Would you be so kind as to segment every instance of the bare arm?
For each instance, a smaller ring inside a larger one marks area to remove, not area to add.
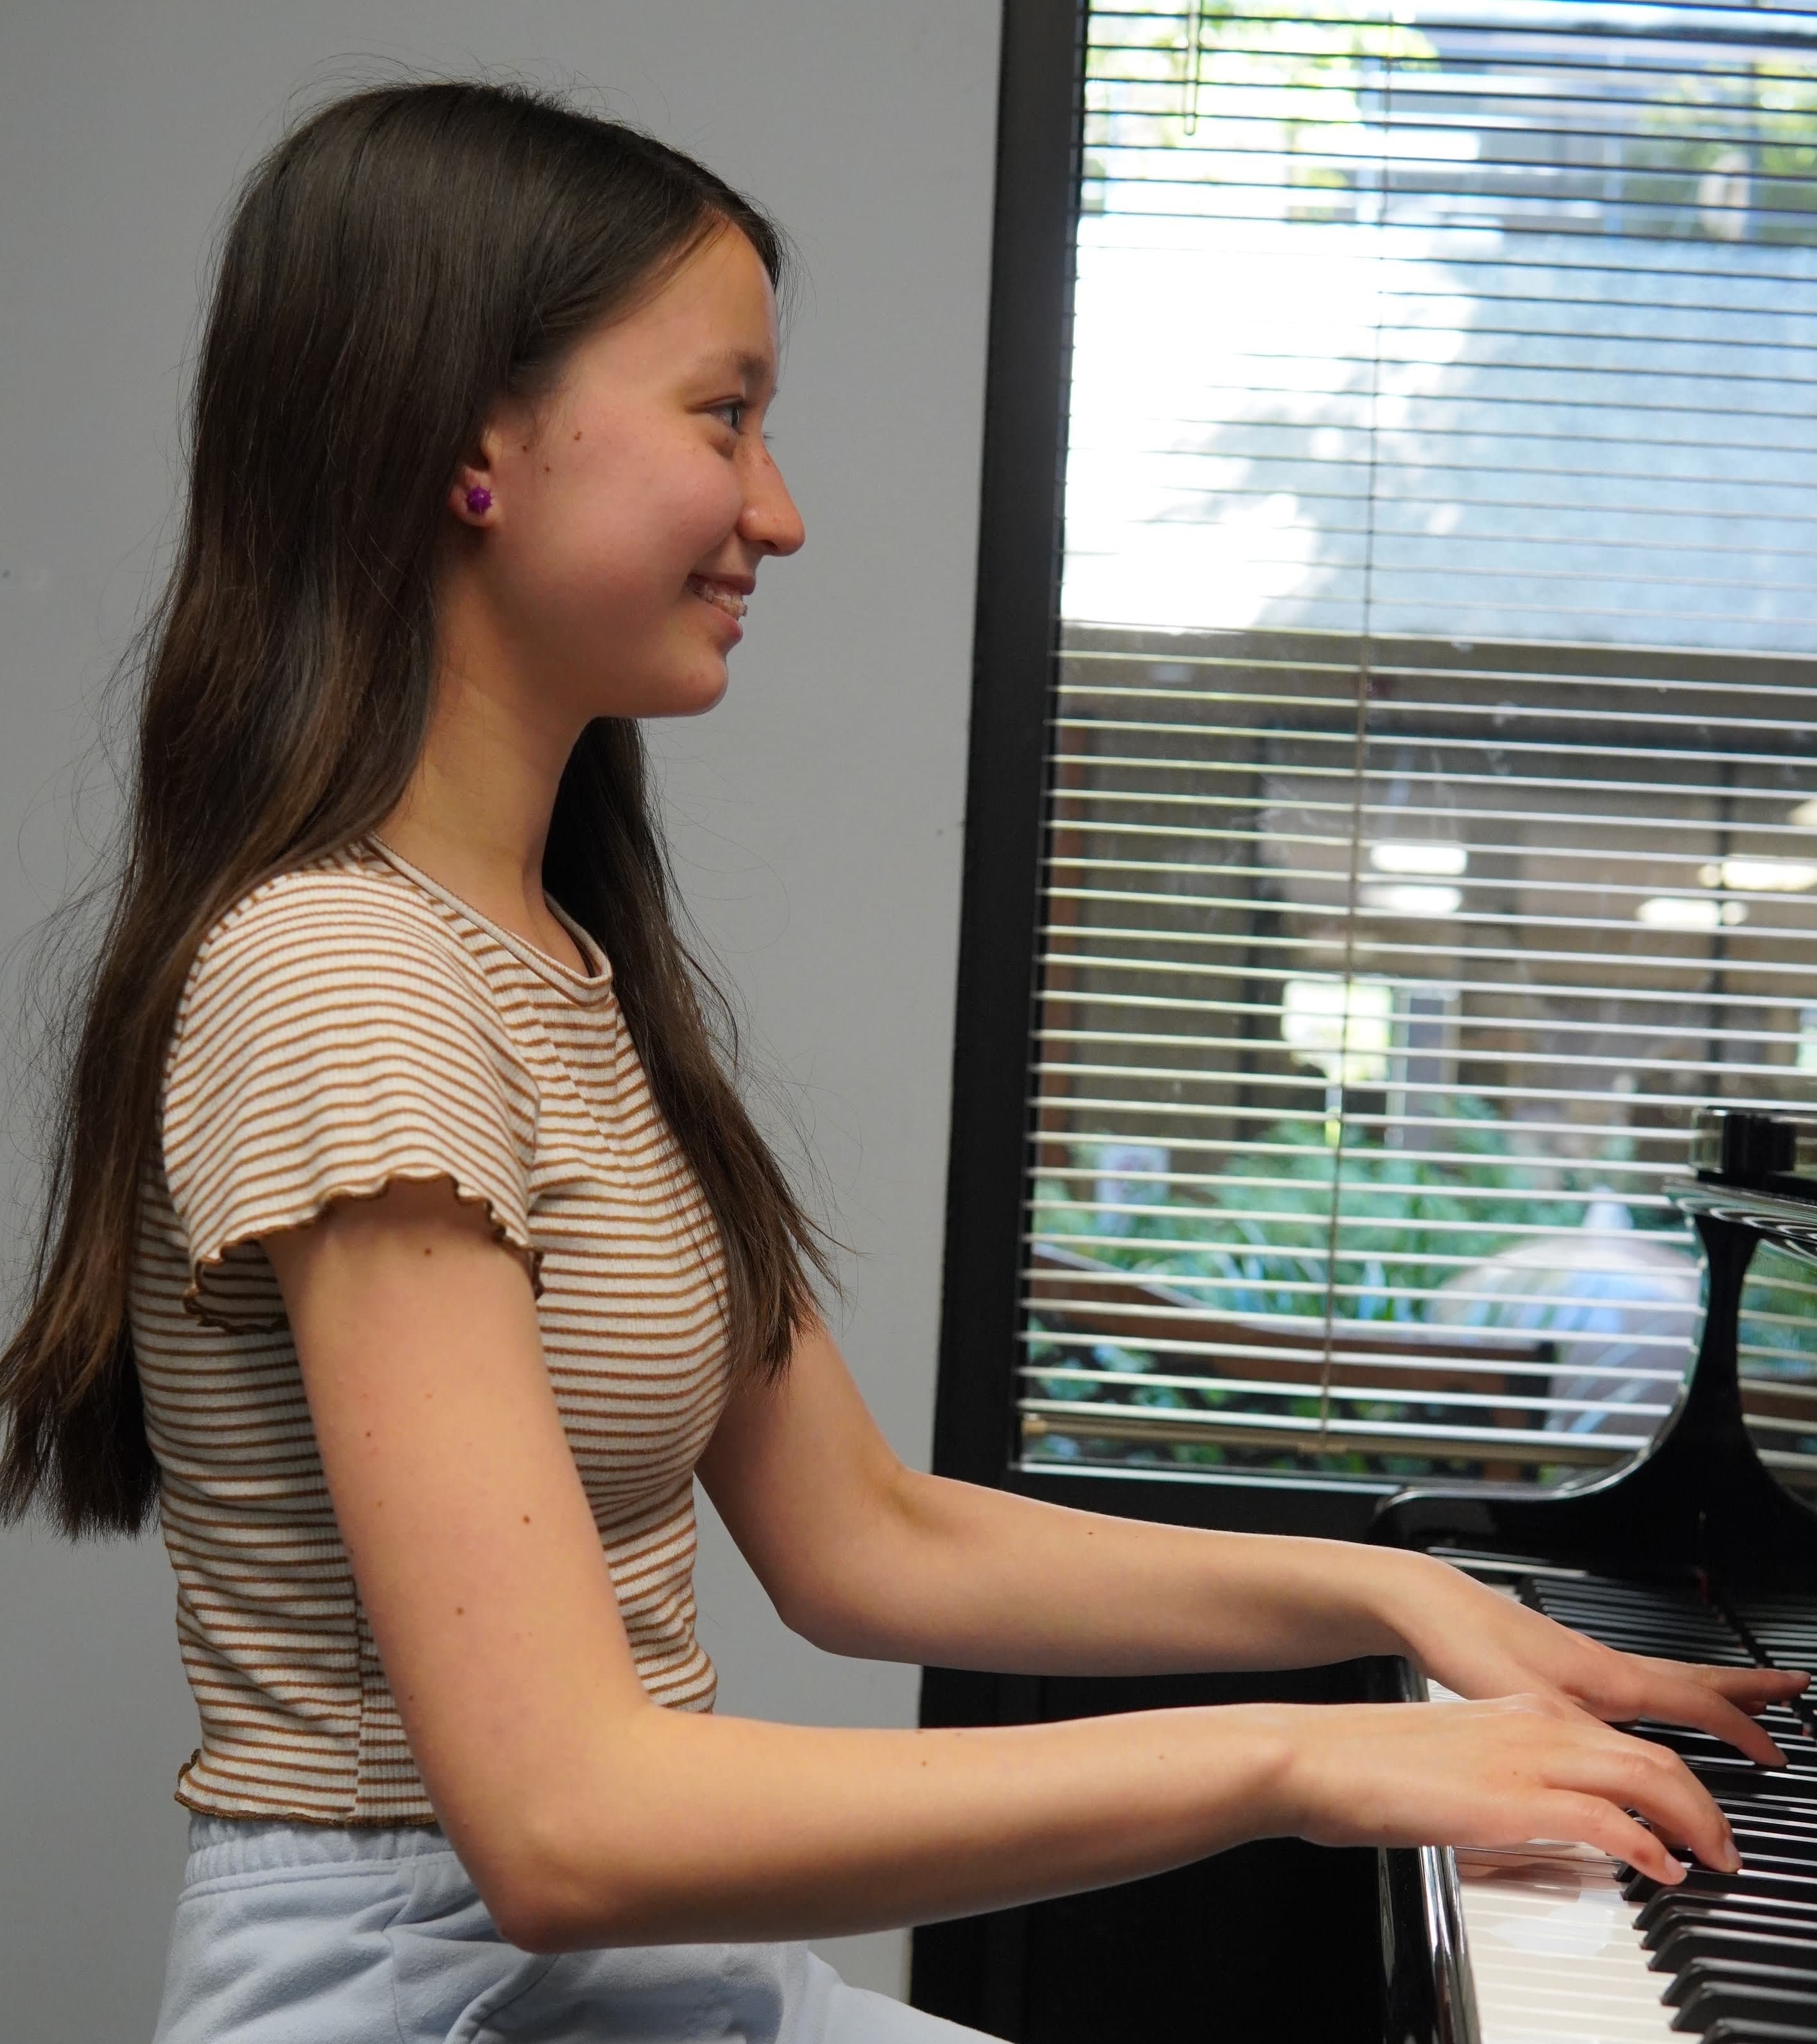
[[[824,1650],[882,1659],[1038,1674],[1133,1673],[1296,1666],[1401,1648],[1386,1609],[1385,1582],[1399,1558],[1350,1543],[1216,1532],[1091,1513],[907,1470],[882,1439],[830,1335],[820,1329],[801,1341],[781,1383],[754,1387],[734,1398],[699,1466],[701,1481],[786,1619]]]
[[[1536,1691],[1622,1722],[1647,1716],[1708,1729],[1767,1765],[1784,1758],[1748,1713],[1800,1690],[1804,1677],[1771,1670],[1694,1667],[1616,1654],[1500,1597],[1432,1558],[1354,1543],[1207,1531],[1096,1514],[906,1470],[882,1439],[832,1339],[821,1330],[801,1343],[786,1377],[736,1397],[700,1465],[704,1484],[789,1623],[828,1650],[916,1662],[1031,1673],[1141,1673],[1305,1666],[1372,1653],[1405,1653],[1461,1695],[1480,1698]]]
[[[636,1674],[597,1538],[551,1393],[524,1271],[441,1181],[395,1184],[378,1199],[340,1203],[313,1224],[266,1240],[288,1305],[328,1481],[377,1643],[436,1812],[505,1935],[530,1947],[809,1935],[910,1923],[1079,1889],[1174,1866],[1242,1838],[1293,1831],[1320,1838],[1588,1837],[1671,1881],[1679,1867],[1623,1809],[1636,1807],[1706,1858],[1728,1863],[1722,1817],[1675,1758],[1546,1702],[1409,1708],[1180,1710],[1042,1727],[920,1732],[822,1731],[664,1711],[649,1702]]]

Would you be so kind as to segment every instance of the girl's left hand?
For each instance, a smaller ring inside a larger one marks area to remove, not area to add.
[[[1754,1717],[1769,1704],[1785,1702],[1806,1688],[1810,1678],[1804,1672],[1713,1666],[1627,1654],[1605,1646],[1485,1586],[1444,1562],[1412,1556],[1424,1566],[1404,1581],[1393,1622],[1422,1672],[1463,1697],[1480,1700],[1532,1692],[1558,1698],[1606,1721],[1624,1724],[1642,1718],[1704,1731],[1726,1741],[1761,1765],[1782,1767],[1787,1758]]]

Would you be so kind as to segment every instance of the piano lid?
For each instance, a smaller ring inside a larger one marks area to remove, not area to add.
[[[1801,1258],[1817,1260],[1817,1116],[1784,1112],[1711,1108],[1700,1111],[1693,1123],[1690,1161],[1695,1179],[1670,1183],[1665,1189],[1674,1204],[1692,1215],[1704,1214],[1746,1226],[1763,1239]]]
[[[1692,1132],[1690,1166],[1699,1178],[1719,1179],[1731,1183],[1769,1186],[1782,1180],[1801,1181],[1808,1188],[1806,1197],[1817,1197],[1817,1116],[1784,1111],[1705,1108],[1696,1112]]]

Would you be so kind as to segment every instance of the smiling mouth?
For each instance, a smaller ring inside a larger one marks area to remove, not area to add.
[[[736,620],[742,619],[746,613],[747,607],[743,597],[728,586],[698,575],[688,577],[687,586],[693,593],[724,611]]]

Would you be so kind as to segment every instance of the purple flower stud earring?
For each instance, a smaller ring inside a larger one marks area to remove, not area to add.
[[[468,488],[465,496],[465,503],[469,512],[477,516],[489,509],[493,500],[490,490],[482,485]]]

